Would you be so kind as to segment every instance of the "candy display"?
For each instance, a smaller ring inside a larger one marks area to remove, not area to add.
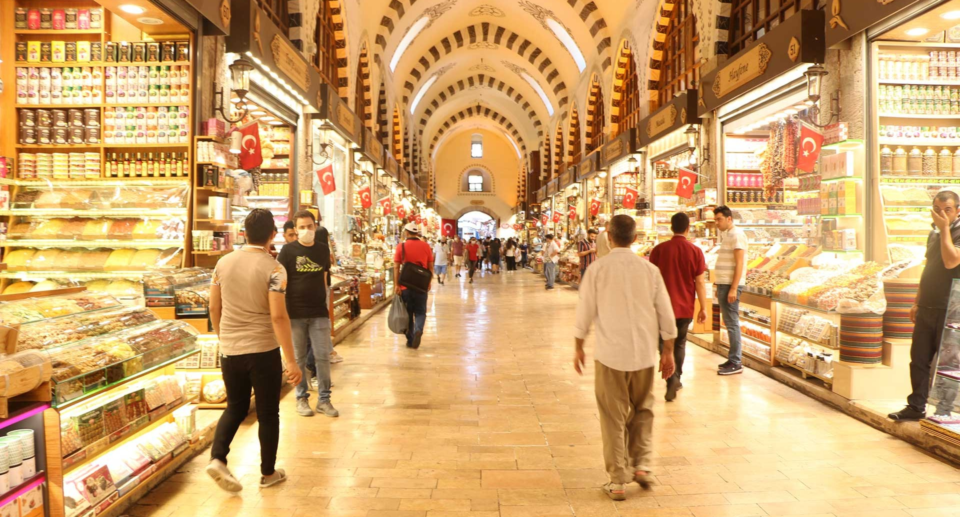
[[[36,349],[44,350],[103,335],[157,321],[156,316],[147,309],[136,307],[85,312],[50,320],[38,321],[22,325],[18,339],[18,350]]]

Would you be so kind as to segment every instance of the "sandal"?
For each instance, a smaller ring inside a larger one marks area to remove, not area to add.
[[[274,475],[270,476],[261,476],[260,485],[259,483],[260,488],[267,488],[278,484],[286,480],[287,478],[284,470],[280,469],[275,469]],[[266,480],[269,478],[274,478],[269,481]]]

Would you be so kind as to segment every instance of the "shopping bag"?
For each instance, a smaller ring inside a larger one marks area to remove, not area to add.
[[[388,325],[391,331],[396,334],[406,334],[409,322],[409,315],[406,307],[400,295],[396,295],[391,306],[388,316]]]

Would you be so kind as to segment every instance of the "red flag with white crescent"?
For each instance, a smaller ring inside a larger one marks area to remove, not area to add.
[[[259,125],[255,122],[238,130],[241,135],[241,152],[239,156],[239,162],[240,168],[248,171],[259,166],[263,163],[261,144],[259,133]]]
[[[396,208],[397,217],[402,220],[405,220],[407,215],[405,207],[401,205]]]
[[[456,236],[456,231],[457,221],[453,219],[442,219],[442,232],[441,232],[444,237],[448,237],[452,238]]]
[[[336,190],[336,186],[333,171],[333,164],[331,163],[325,167],[316,171],[317,178],[321,185],[324,195],[329,195]]]
[[[391,212],[392,204],[389,196],[380,200],[378,203],[383,210],[383,215],[389,215]]]
[[[694,187],[697,181],[697,175],[692,171],[682,168],[678,168],[678,180],[675,193],[679,198],[690,199],[694,193]]]
[[[420,214],[416,214],[413,218],[415,223],[419,225],[423,222],[422,218]]]
[[[541,221],[543,226],[545,226],[547,225],[549,220],[549,216],[545,213],[541,215]]]
[[[592,199],[590,203],[590,212],[591,216],[596,216],[598,215],[602,205],[601,201],[597,199]]]
[[[561,213],[557,210],[553,211],[552,220],[555,223],[559,223],[561,220]]]
[[[824,138],[823,134],[808,126],[804,123],[801,127],[800,137],[799,154],[797,162],[797,167],[803,171],[808,172],[813,172],[820,154]]]
[[[575,220],[577,217],[577,211],[576,206],[570,206],[568,212],[568,218],[571,220]]]
[[[519,231],[524,227],[520,224],[515,224],[514,223],[513,228],[515,231]]]
[[[626,187],[625,192],[623,199],[623,208],[631,209],[635,208],[638,197],[638,191],[632,188]]]
[[[358,193],[361,202],[361,206],[365,209],[370,208],[372,205],[371,190],[369,186],[359,189]]]

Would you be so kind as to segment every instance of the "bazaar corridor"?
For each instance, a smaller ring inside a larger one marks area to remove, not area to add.
[[[251,416],[239,433],[230,457],[231,467],[246,488],[235,497],[219,490],[202,471],[209,457],[206,450],[127,512],[138,517],[236,516],[241,517],[532,517],[536,516],[715,517],[798,515],[894,517],[960,517],[960,471],[908,444],[862,424],[752,370],[729,378],[715,375],[719,357],[689,343],[682,391],[675,403],[664,403],[662,383],[656,383],[655,430],[655,473],[658,484],[646,492],[630,484],[627,501],[614,503],[597,488],[605,482],[591,362],[583,378],[573,372],[571,326],[578,294],[569,287],[544,292],[541,277],[525,271],[479,278],[472,286],[453,278],[445,286],[434,286],[422,348],[413,352],[386,328],[386,311],[376,316],[336,348],[346,361],[333,367],[333,401],[340,411],[340,419],[298,417],[292,391],[286,391],[281,402],[281,435],[278,467],[286,469],[290,480],[270,489],[257,490],[259,458],[255,417]]]

